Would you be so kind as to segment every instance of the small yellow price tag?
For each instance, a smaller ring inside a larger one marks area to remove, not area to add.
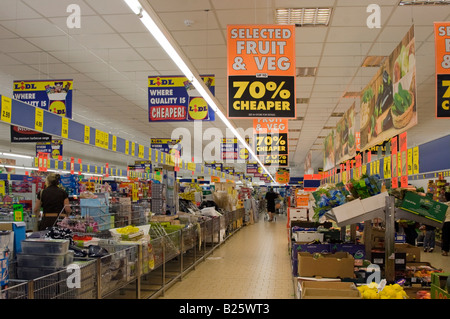
[[[39,108],[36,108],[35,111],[35,130],[38,131],[43,131],[44,123],[44,110]]]
[[[69,119],[64,117],[62,117],[62,122],[61,137],[66,138],[68,138],[69,132]]]
[[[117,151],[117,136],[112,136],[112,149],[113,151]]]
[[[90,128],[89,126],[85,126],[84,131],[84,143],[89,144],[90,142]]]
[[[11,123],[12,111],[12,102],[11,98],[4,96],[2,96],[1,101],[1,121],[8,122],[6,123]]]

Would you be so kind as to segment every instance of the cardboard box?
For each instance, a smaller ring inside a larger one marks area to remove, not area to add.
[[[370,212],[378,209],[382,209],[386,207],[386,197],[390,196],[389,195],[387,191],[382,193],[378,194],[361,200],[361,203],[365,211],[366,212]]]
[[[339,224],[344,223],[348,220],[362,215],[365,213],[364,207],[362,206],[361,201],[360,199],[356,199],[339,206],[335,207],[331,210],[334,214],[336,218],[337,223]]]
[[[303,281],[301,289],[301,299],[362,299],[362,296],[360,292],[356,287],[354,283],[348,282],[342,282],[320,281]]]
[[[431,299],[450,299],[450,288],[448,285],[448,279],[450,275],[450,273],[446,272],[448,273],[432,273],[431,276]]]
[[[320,240],[318,241],[323,242],[324,234],[322,233],[311,231],[297,231],[293,232],[293,237],[296,242],[306,242],[304,243],[311,242],[316,240]]]
[[[405,253],[406,255],[406,262],[420,262],[421,252],[421,251],[420,247],[418,247],[405,243],[395,243],[395,252],[400,253]]]
[[[403,253],[395,252],[394,255],[395,270],[402,270],[406,269],[406,253]],[[385,252],[383,251],[372,251],[371,254],[372,254],[372,258],[371,262],[378,265],[382,268],[384,268],[385,264]]]
[[[330,244],[308,244],[294,243],[293,246],[293,251],[292,255],[297,261],[298,253],[298,252],[319,253],[332,253],[331,249]]]
[[[346,252],[353,256],[354,259],[364,259],[365,257],[365,245],[361,244],[331,244],[332,252]]]
[[[315,258],[313,254],[305,252],[298,252],[298,275],[301,276],[312,277],[317,276],[335,278],[354,278],[354,258],[350,254],[343,252],[332,254],[322,254],[320,258]]]
[[[323,282],[321,281],[334,282],[338,282],[342,281],[338,278],[326,278],[306,277],[297,277],[296,279],[297,283],[296,288],[296,297],[297,299],[301,299],[302,283],[306,281],[318,281]],[[297,269],[294,271],[297,272]]]
[[[291,220],[305,220],[305,222],[308,218],[308,209],[306,208],[289,208],[289,215]]]
[[[401,209],[408,211],[415,214],[420,215],[429,219],[442,223],[445,219],[446,212],[448,208],[447,205],[433,200],[428,197],[422,196],[412,192],[407,192],[400,206]]]

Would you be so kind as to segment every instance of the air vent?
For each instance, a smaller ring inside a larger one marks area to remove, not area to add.
[[[297,117],[296,120],[300,120],[300,121],[304,120],[304,117]]]
[[[301,129],[288,129],[288,132],[301,132]]]
[[[324,138],[326,138],[326,136],[318,136],[317,138],[319,139]]]
[[[331,8],[277,8],[276,11],[276,15],[275,19],[277,24],[294,24],[298,27],[309,26],[327,26],[329,23],[332,10]]]
[[[335,129],[335,126],[324,126],[323,129]]]
[[[310,99],[308,98],[297,98],[296,100],[296,104],[308,104]]]
[[[339,118],[343,116],[345,114],[342,112],[334,112],[329,116],[333,117],[337,117]]]
[[[386,56],[367,56],[363,62],[361,66],[364,67],[380,67],[383,61],[385,60]]]
[[[312,77],[316,76],[317,71],[317,67],[300,67],[296,68],[296,76],[299,77]]]

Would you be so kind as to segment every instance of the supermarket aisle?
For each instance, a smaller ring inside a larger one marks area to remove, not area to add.
[[[196,269],[190,272],[170,288],[161,299],[187,299],[191,298],[208,299],[290,299],[294,298],[293,284],[288,247],[288,237],[286,227],[286,216],[278,215],[276,222],[266,222],[260,218],[259,222],[242,228],[217,249],[203,262],[197,265]]]

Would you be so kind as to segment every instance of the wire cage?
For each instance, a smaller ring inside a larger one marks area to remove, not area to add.
[[[28,293],[29,295],[29,284],[27,280],[10,279],[8,284],[6,288],[2,289],[0,292],[0,299],[27,299],[29,298]]]
[[[31,287],[32,291],[31,298],[36,299],[92,299],[96,298],[97,281],[96,260],[92,259],[81,259],[75,261],[66,268],[32,280],[28,283]]]
[[[114,227],[114,220],[115,216],[110,212],[109,206],[102,205],[94,206],[85,206],[76,204],[78,205],[70,205],[71,211],[70,215],[67,217],[63,217],[65,209],[63,209],[54,225],[65,229],[69,229],[76,233],[98,233],[105,232]]]
[[[105,256],[100,258],[98,273],[100,277],[100,291],[99,291],[101,298],[111,293],[137,278],[138,274],[138,263],[139,256],[138,249],[139,251],[138,245],[105,243],[100,242],[99,245],[109,253]]]

